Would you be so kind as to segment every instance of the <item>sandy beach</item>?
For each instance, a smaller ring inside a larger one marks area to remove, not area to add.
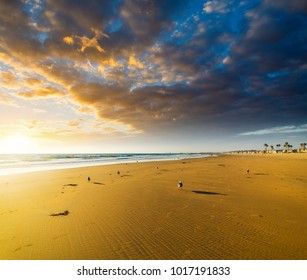
[[[158,162],[136,163],[57,170],[5,176],[0,176],[0,259],[73,259],[135,259],[139,260],[156,259],[232,259],[236,260],[249,259],[284,259],[288,260],[307,259],[307,154],[279,154],[275,155],[229,155],[208,158]],[[183,181],[183,190],[176,190],[179,180]]]

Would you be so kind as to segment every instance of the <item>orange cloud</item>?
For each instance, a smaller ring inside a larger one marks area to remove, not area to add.
[[[75,44],[74,43],[74,41],[73,37],[67,36],[63,38],[63,40],[66,44],[71,45]]]
[[[50,97],[61,96],[65,95],[65,92],[58,89],[54,87],[49,86],[49,87],[38,89],[31,91],[20,92],[19,91],[18,96],[25,98],[41,98]]]
[[[10,60],[10,58],[6,53],[0,52],[0,61],[5,62]]]
[[[105,51],[100,45],[98,41],[102,36],[108,38],[110,37],[107,34],[103,33],[97,29],[91,28],[91,30],[95,35],[91,38],[89,38],[85,36],[76,36],[72,37],[68,36],[64,37],[63,40],[65,43],[70,45],[74,44],[74,38],[76,38],[81,44],[81,46],[80,51],[83,52],[88,48],[93,48],[97,50],[97,51],[101,53],[105,53]]]
[[[101,67],[105,66],[107,66],[114,67],[119,66],[118,62],[113,59],[114,58],[111,58],[107,59],[103,61],[103,66]]]
[[[0,72],[0,85],[1,85],[6,88],[13,88],[18,87],[19,83],[19,82],[16,75],[9,72]]]
[[[82,45],[80,51],[83,52],[87,48],[94,48],[100,52],[102,52],[104,53],[105,51],[99,44],[96,37],[94,37],[90,39],[84,36],[80,37],[81,36],[76,36],[81,42]]]
[[[129,58],[129,62],[128,62],[130,66],[134,66],[138,68],[142,68],[144,67],[143,63],[136,59],[135,56],[136,55],[131,55]]]
[[[91,114],[93,111],[93,109],[89,107],[82,107],[77,110],[77,111],[84,114]]]
[[[41,79],[37,78],[29,78],[24,81],[28,84],[28,85],[33,86],[41,84],[43,81]]]
[[[1,72],[1,77],[5,82],[9,82],[14,81],[16,80],[16,76],[15,75],[8,72]]]
[[[73,127],[77,127],[81,124],[80,123],[75,121],[71,121],[67,123],[68,126]]]

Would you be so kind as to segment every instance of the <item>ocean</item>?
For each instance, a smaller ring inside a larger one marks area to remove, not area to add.
[[[98,154],[0,154],[0,176],[5,175],[23,173],[37,171],[61,169],[81,167],[89,166],[106,165],[120,163],[125,163],[140,162],[153,161],[174,160],[190,158],[198,158],[211,156],[210,154],[202,153],[150,153],[136,154],[128,153],[114,154],[106,153]]]

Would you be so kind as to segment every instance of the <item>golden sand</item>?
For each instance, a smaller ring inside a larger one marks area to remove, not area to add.
[[[307,259],[307,154],[293,154],[289,155],[238,155],[164,162],[137,163],[48,171],[0,177],[0,259],[236,259]],[[177,190],[178,181],[183,180],[183,190]],[[86,180],[89,175],[92,181]]]

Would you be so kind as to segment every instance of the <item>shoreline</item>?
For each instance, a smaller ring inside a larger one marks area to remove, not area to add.
[[[167,161],[180,160],[192,158],[204,158],[212,156],[217,154],[203,153],[189,153],[173,154],[126,154],[132,156],[144,155],[145,157],[140,159],[136,158],[121,158],[110,160],[102,161],[91,161],[79,162],[77,161],[73,162],[51,163],[43,165],[40,165],[36,162],[28,162],[26,167],[20,166],[8,168],[1,168],[2,166],[0,164],[0,176],[29,173],[45,171],[66,169],[88,167],[93,167],[109,165],[138,163],[139,162],[154,162]],[[75,155],[90,155],[92,154],[63,154],[64,158],[68,155],[74,156]],[[16,157],[21,156],[42,156],[39,154],[37,155],[33,154],[29,155],[27,154],[23,155],[16,155]],[[165,158],[161,157],[166,155],[175,157]],[[153,155],[158,156],[155,158],[149,158]],[[54,154],[50,157],[60,155],[58,154]],[[186,157],[179,157],[183,155],[186,155]],[[189,157],[189,155],[194,155],[194,157]],[[115,154],[109,154],[113,156]],[[91,155],[96,155],[95,153]]]
[[[95,162],[84,164],[86,163],[76,163],[65,167],[62,163],[61,166],[49,166],[33,168],[29,167],[12,169],[7,169],[6,172],[0,169],[0,177],[5,176],[24,174],[31,173],[42,172],[56,170],[61,170],[81,168],[92,167],[96,167],[112,165],[123,164],[143,163],[150,162],[177,161],[183,160],[196,159],[217,157],[228,156],[278,156],[276,157],[291,156],[302,155],[302,157],[307,154],[306,152],[292,153],[264,153],[260,151],[256,153],[250,152],[242,152],[236,151],[238,152],[227,152],[205,153],[194,153],[200,155],[204,156],[190,157],[177,158],[169,159],[156,159],[134,160],[121,160],[112,162],[108,162],[102,163],[104,162],[95,163]],[[173,155],[179,155],[178,153]]]
[[[0,225],[2,232],[0,240],[0,259],[64,260],[71,259],[131,260],[216,259],[252,260],[267,259],[287,260],[307,259],[307,177],[305,170],[307,154],[278,156],[264,155],[244,155],[243,154],[191,159],[96,166],[0,176]],[[177,190],[178,181],[183,180],[183,190]],[[88,175],[92,180],[87,181]]]

